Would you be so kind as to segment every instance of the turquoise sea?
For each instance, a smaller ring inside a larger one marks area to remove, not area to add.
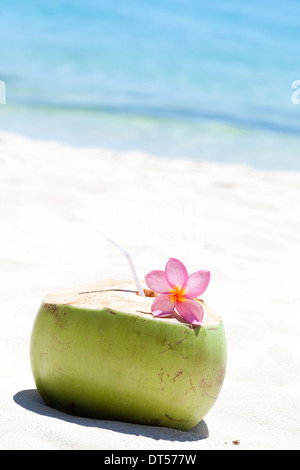
[[[36,138],[52,139],[77,145],[108,147],[123,150],[139,150],[173,158],[181,157],[229,163],[246,163],[258,168],[300,170],[300,105],[292,101],[293,92],[292,83],[300,78],[300,1],[254,0],[246,2],[239,0],[125,0],[0,0],[0,79],[6,84],[6,104],[0,104],[0,129],[24,134]]]

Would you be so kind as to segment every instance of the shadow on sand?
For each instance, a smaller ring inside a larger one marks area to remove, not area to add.
[[[29,389],[17,392],[13,397],[15,403],[29,411],[45,416],[88,427],[96,427],[116,432],[139,436],[139,435],[156,440],[164,440],[184,442],[193,441],[197,441],[208,438],[209,434],[207,426],[203,419],[193,428],[187,432],[164,427],[142,425],[129,423],[124,423],[116,421],[93,419],[70,415],[55,409],[49,407],[44,403],[36,389]]]

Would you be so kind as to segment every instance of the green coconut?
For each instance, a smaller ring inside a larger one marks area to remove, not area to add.
[[[226,342],[223,324],[220,317],[198,298],[204,310],[204,319],[201,327],[187,323],[174,313],[171,317],[155,318],[151,313],[154,292],[145,289],[145,297],[137,295],[133,284],[122,281],[108,281],[48,295],[44,300],[38,312],[33,326],[30,349],[32,370],[37,389],[47,405],[74,415],[169,427],[184,430],[190,430],[204,417],[216,401],[222,387],[226,366]]]

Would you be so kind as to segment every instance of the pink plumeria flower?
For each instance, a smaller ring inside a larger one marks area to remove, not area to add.
[[[201,325],[203,320],[204,312],[202,307],[198,301],[194,299],[202,294],[207,288],[211,277],[211,273],[205,270],[197,271],[189,276],[186,268],[182,262],[174,258],[170,258],[166,265],[165,271],[159,270],[154,270],[148,273],[145,277],[146,282],[149,288],[159,295],[156,298],[152,304],[151,309],[154,316],[159,317],[170,316],[176,308],[176,312],[186,321],[194,325]]]

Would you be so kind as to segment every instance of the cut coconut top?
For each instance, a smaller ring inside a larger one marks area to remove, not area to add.
[[[165,321],[175,323],[186,323],[179,315],[175,314],[168,317],[156,318],[151,314],[151,306],[156,294],[144,285],[142,285],[145,293],[145,297],[139,296],[134,283],[121,280],[108,280],[50,294],[44,299],[44,303],[48,304],[69,305],[81,308],[94,309],[100,310],[106,308],[135,315],[154,319],[158,321]],[[201,304],[204,310],[203,326],[216,326],[221,322],[221,318],[200,299],[197,299]]]

